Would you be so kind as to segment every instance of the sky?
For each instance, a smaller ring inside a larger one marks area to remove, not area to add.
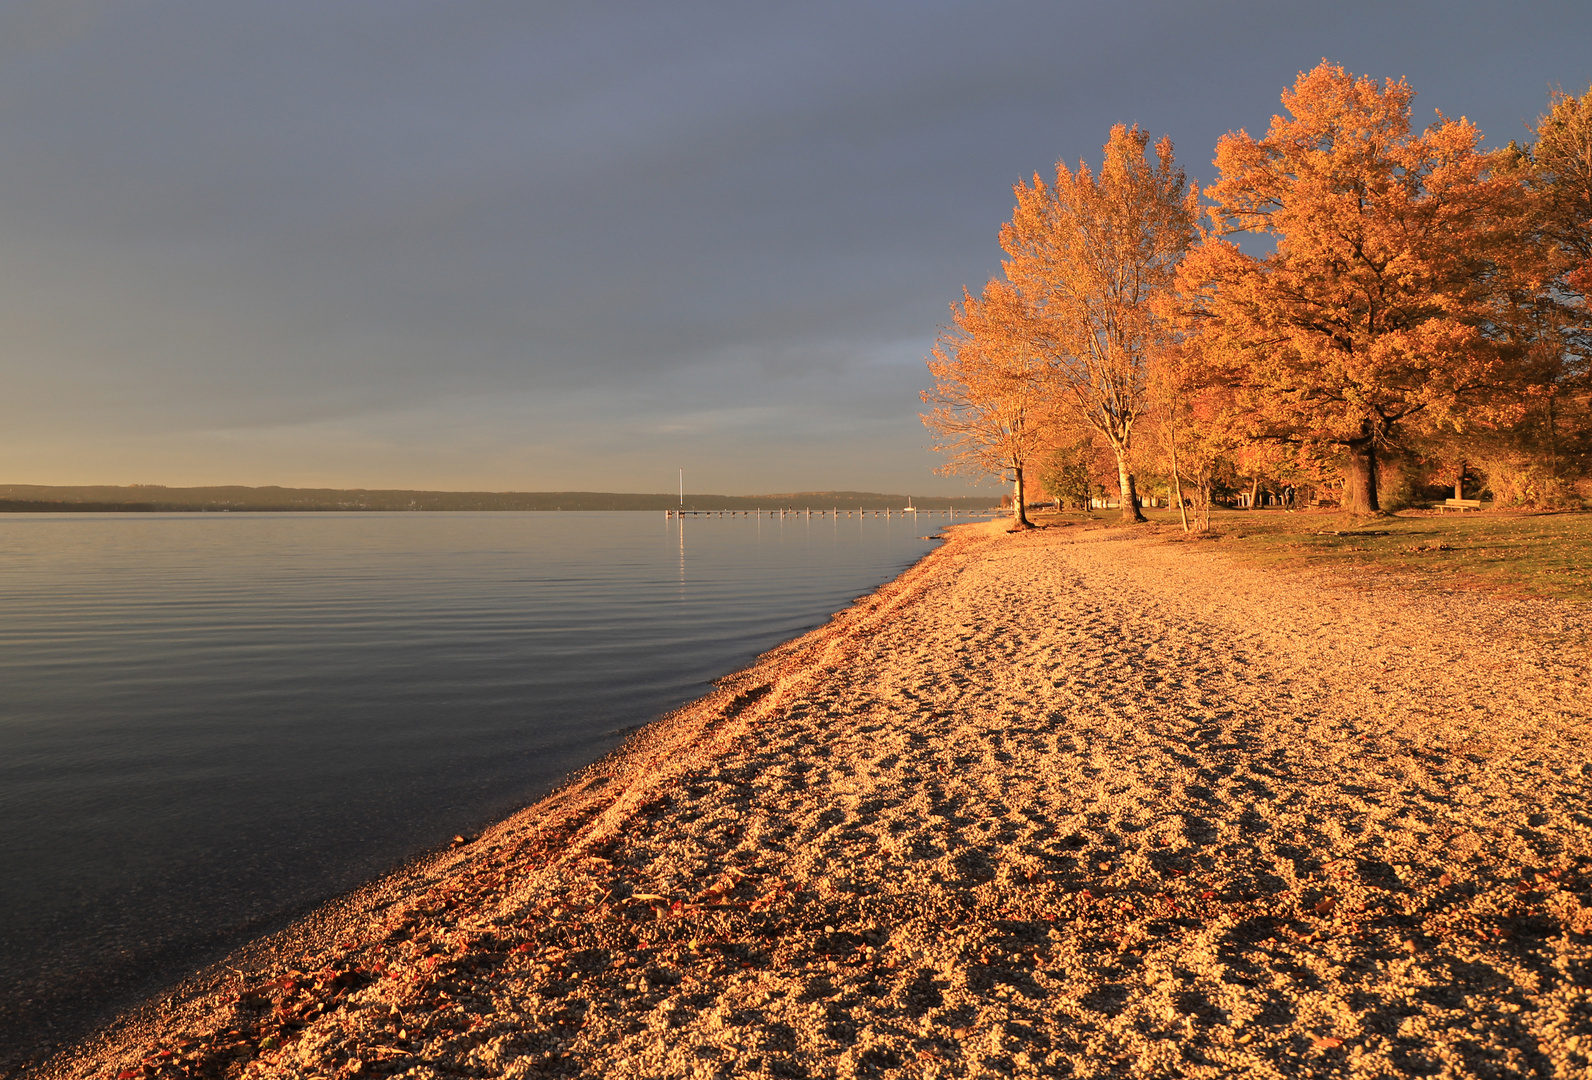
[[[1283,89],[1325,57],[1357,74],[1408,79],[1420,127],[1441,111],[1470,118],[1493,146],[1526,136],[1555,86],[1580,94],[1592,83],[1592,14],[1584,1],[1038,2],[569,3],[294,0],[13,0],[0,7],[0,483],[265,484],[465,490],[673,491],[681,467],[689,490],[730,494],[842,489],[948,494],[974,491],[968,478],[940,477],[919,418],[927,352],[964,286],[976,291],[999,270],[998,227],[1011,215],[1013,183],[1098,155],[1114,122],[1170,135],[1191,178],[1209,184],[1215,141],[1228,130],[1264,131]]]

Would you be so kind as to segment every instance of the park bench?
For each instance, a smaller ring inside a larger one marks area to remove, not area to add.
[[[1448,498],[1442,505],[1442,509],[1447,510],[1451,509],[1461,512],[1468,510],[1481,511],[1481,499],[1466,499]]]

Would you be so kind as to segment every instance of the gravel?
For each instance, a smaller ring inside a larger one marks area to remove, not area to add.
[[[651,727],[536,808],[332,906],[29,1073],[43,1077],[670,1077],[1299,1076],[1586,1077],[1592,1067],[1592,718],[1584,607],[1487,593],[1417,589],[1394,579],[1243,569],[1213,546],[1146,529],[1004,531],[967,525],[901,578]]]

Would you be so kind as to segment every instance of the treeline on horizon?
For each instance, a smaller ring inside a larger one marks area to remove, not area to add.
[[[1288,89],[1264,136],[1230,132],[1216,146],[1214,181],[1201,191],[1175,163],[1170,138],[1153,146],[1138,126],[1112,129],[1099,171],[1057,163],[1055,178],[1017,184],[1013,218],[1002,227],[1003,269],[977,296],[966,290],[933,349],[924,421],[947,458],[941,471],[1001,477],[1013,483],[1016,518],[1036,495],[1082,506],[1109,493],[1120,499],[1124,520],[1141,520],[1139,494],[1156,491],[1195,511],[1185,528],[1208,528],[1211,504],[1295,487],[1316,502],[1372,514],[1455,495],[1490,495],[1497,507],[1577,507],[1592,496],[1592,95],[1551,94],[1532,141],[1487,152],[1474,124],[1442,115],[1419,133],[1411,124],[1413,91],[1405,82],[1356,76],[1325,60]]]
[[[0,512],[164,512],[219,511],[276,512],[303,511],[656,511],[682,508],[679,493],[649,494],[589,492],[468,492],[224,486],[171,488],[156,485],[84,486],[0,485]],[[686,493],[683,504],[686,510],[827,509],[902,509],[910,496],[871,492],[827,491],[743,496]],[[967,497],[911,497],[913,504],[924,509],[984,509],[992,504],[991,496]]]

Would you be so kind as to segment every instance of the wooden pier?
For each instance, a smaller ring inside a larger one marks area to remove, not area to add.
[[[879,510],[830,508],[826,509],[805,508],[786,508],[739,510],[724,509],[720,510],[670,509],[665,511],[666,520],[688,517],[749,517],[779,519],[794,517],[809,520],[814,517],[823,518],[900,518],[939,517],[953,520],[959,516],[967,519],[997,516],[1006,512],[998,509],[972,510],[941,509],[935,510],[916,508]]]

